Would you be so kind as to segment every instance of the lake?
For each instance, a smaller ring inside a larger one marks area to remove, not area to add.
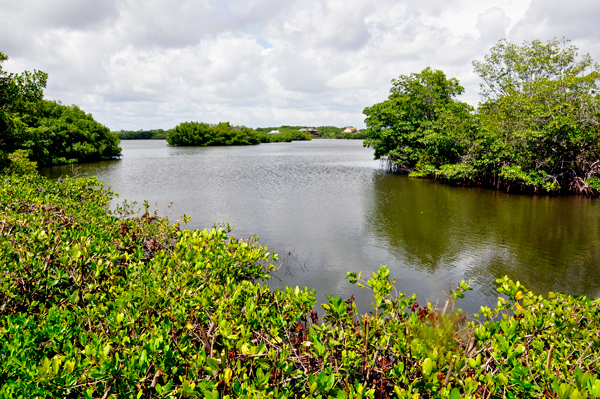
[[[261,243],[280,256],[280,270],[270,282],[271,286],[298,285],[316,289],[319,301],[325,301],[325,294],[335,294],[345,299],[354,294],[360,312],[370,310],[371,292],[351,285],[345,278],[347,271],[360,271],[367,278],[383,264],[389,266],[398,291],[408,294],[417,293],[421,304],[428,302],[443,304],[449,285],[461,280],[474,280],[474,290],[456,304],[471,314],[482,305],[496,307],[495,279],[506,275],[540,294],[555,291],[600,297],[600,200],[581,197],[534,197],[478,188],[466,188],[386,173],[373,158],[373,151],[363,147],[360,140],[320,140],[230,147],[170,147],[162,140],[122,141],[123,159],[79,165],[76,171],[80,176],[96,176],[124,199],[141,202],[146,199],[174,221],[185,213],[193,218],[186,228],[208,228],[218,221],[228,221],[236,228],[231,234],[237,237],[259,236]],[[52,178],[73,173],[71,165],[43,169],[42,174]]]

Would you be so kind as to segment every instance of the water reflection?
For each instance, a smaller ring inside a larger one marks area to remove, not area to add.
[[[431,181],[404,177],[383,175],[374,177],[374,206],[368,214],[366,224],[394,257],[395,262],[411,269],[419,270],[436,279],[452,276],[473,278],[479,281],[481,290],[488,295],[493,295],[491,281],[506,274],[539,293],[545,293],[551,290],[560,290],[574,294],[600,296],[600,205],[597,200],[578,197],[558,198],[512,195],[485,189],[453,187]]]

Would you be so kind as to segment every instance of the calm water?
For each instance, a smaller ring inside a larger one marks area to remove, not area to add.
[[[370,293],[349,284],[344,278],[347,271],[361,271],[367,277],[382,264],[388,265],[400,291],[409,294],[416,292],[421,301],[442,302],[449,284],[465,279],[475,279],[475,290],[457,304],[472,314],[482,305],[495,306],[494,280],[506,274],[538,293],[557,291],[600,297],[600,200],[576,197],[562,198],[519,196],[485,189],[454,187],[431,181],[384,173],[372,158],[373,151],[362,147],[362,141],[323,140],[238,147],[168,147],[165,141],[122,141],[123,156],[121,160],[81,165],[79,173],[84,176],[96,176],[124,199],[142,201],[146,199],[164,212],[173,201],[170,218],[175,221],[184,213],[192,217],[190,228],[208,228],[216,221],[228,221],[236,228],[232,234],[242,238],[256,233],[270,250],[279,253],[283,268],[276,274],[284,283],[316,289],[320,300],[333,293],[346,298],[354,293],[361,312],[370,309]],[[53,167],[43,171],[49,178],[71,173],[71,167]],[[273,279],[270,285],[281,286],[283,282]]]

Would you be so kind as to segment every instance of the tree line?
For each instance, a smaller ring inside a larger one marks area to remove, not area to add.
[[[456,98],[465,91],[456,78],[449,78],[441,71],[430,68],[394,79],[388,99],[363,110],[367,127],[365,146],[375,149],[375,158],[384,160],[391,171],[408,173],[412,176],[428,177],[454,182],[529,192],[597,194],[600,187],[600,100],[597,90],[600,68],[588,54],[578,57],[577,48],[566,40],[551,39],[546,43],[536,40],[518,46],[503,39],[497,43],[483,61],[473,61],[474,70],[483,80],[480,93],[482,100],[476,108]]]
[[[166,139],[167,131],[160,129],[154,129],[150,130],[127,131],[123,130],[114,132],[119,139],[124,140],[142,140],[153,139],[157,140],[162,139]]]
[[[10,166],[9,154],[20,151],[19,156],[26,154],[29,159],[41,166],[97,161],[121,156],[120,139],[166,139],[170,145],[247,145],[274,142],[290,142],[294,140],[310,140],[314,137],[306,131],[299,131],[300,127],[282,126],[278,134],[268,134],[269,129],[253,129],[243,126],[235,126],[227,122],[212,124],[197,122],[184,122],[167,131],[162,129],[112,132],[106,127],[94,120],[91,114],[86,113],[75,105],[68,106],[56,101],[45,100],[43,92],[49,75],[41,71],[25,71],[20,74],[7,72],[2,69],[3,63],[9,59],[5,54],[0,53],[0,169]],[[336,138],[348,138],[340,132],[344,129],[321,126],[325,137]]]
[[[116,132],[121,139],[166,139],[169,145],[199,146],[208,145],[248,145],[275,142],[286,142],[308,140],[315,138],[356,139],[363,139],[367,136],[363,133],[343,133],[344,128],[340,128],[332,126],[321,126],[316,128],[320,136],[314,136],[305,130],[306,126],[293,126],[285,125],[278,127],[269,127],[253,129],[245,126],[234,126],[228,122],[221,122],[217,124],[190,121],[178,124],[175,128],[165,131],[161,129],[149,131],[129,132]],[[270,133],[274,130],[278,133]]]
[[[362,139],[366,138],[366,134],[364,132],[352,133],[342,133],[346,129],[342,127],[330,126],[318,126],[314,128],[319,132],[319,136],[314,138],[343,139]],[[256,128],[256,130],[262,132],[267,133],[271,131],[276,130],[282,133],[293,133],[301,129],[310,128],[307,126],[294,126],[285,125],[278,127],[274,127]]]
[[[49,165],[95,161],[117,157],[121,154],[120,139],[106,127],[94,120],[91,114],[86,113],[75,105],[68,106],[56,101],[48,101],[43,98],[43,93],[48,77],[46,73],[39,71],[30,72],[26,71],[20,74],[6,72],[2,68],[2,64],[9,59],[5,54],[0,53],[0,162],[5,165],[8,161],[8,154],[18,150],[25,151],[32,160],[43,166]]]

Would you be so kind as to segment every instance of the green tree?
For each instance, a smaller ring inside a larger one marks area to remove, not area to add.
[[[167,134],[167,141],[169,145],[204,145],[208,142],[211,131],[210,125],[208,123],[196,122],[182,122],[174,128],[169,130]]]
[[[590,193],[591,187],[585,182],[600,173],[600,106],[597,88],[600,70],[588,54],[578,58],[578,47],[568,44],[569,40],[550,40],[545,44],[537,40],[518,46],[503,39],[485,57],[485,61],[474,61],[475,72],[485,81],[481,86],[483,102],[480,106],[480,112],[494,144],[485,150],[486,154],[480,154],[483,160],[492,161],[494,171],[509,184],[523,184],[552,191],[562,189],[582,193]]]
[[[408,76],[402,75],[397,79],[392,80],[392,86],[388,100],[364,109],[367,138],[363,145],[375,149],[375,159],[386,159],[390,168],[397,171],[413,171],[421,165],[436,164],[455,161],[461,155],[464,145],[461,138],[463,122],[469,120],[472,108],[465,103],[458,101],[454,98],[465,90],[455,78],[448,79],[442,71],[428,68],[419,73],[414,73]],[[453,127],[453,123],[458,123],[459,129]]]
[[[365,109],[367,132],[365,145],[375,149],[375,158],[386,160],[391,170],[411,172],[413,176],[425,176],[484,185],[532,191],[558,192],[563,191],[584,194],[596,194],[600,188],[600,99],[597,90],[600,68],[587,54],[578,59],[576,46],[569,45],[567,40],[553,39],[544,44],[539,41],[525,42],[521,47],[500,39],[483,61],[474,61],[475,70],[483,80],[481,93],[483,100],[477,111],[454,98],[464,91],[456,79],[447,79],[443,72],[429,69],[394,80],[388,100]]]
[[[28,120],[28,116],[35,113],[38,106],[43,97],[43,88],[45,88],[47,80],[47,74],[41,71],[34,70],[34,72],[25,71],[21,74],[9,73],[2,69],[3,63],[8,60],[8,56],[0,52],[0,146],[2,152],[9,153],[19,148],[17,143],[23,139],[24,129]]]
[[[32,154],[31,159],[43,165],[98,161],[105,159],[118,157],[121,153],[119,145],[120,139],[106,127],[93,119],[92,115],[85,112],[75,105],[67,106],[58,102],[43,100],[39,104],[37,114],[31,118],[31,126],[25,129],[25,140],[19,144],[20,148],[26,149]]]
[[[104,126],[94,120],[91,115],[86,113],[76,106],[66,106],[56,102],[43,100],[43,92],[47,79],[47,73],[38,71],[15,74],[2,71],[1,64],[9,58],[0,52],[0,155],[3,159],[0,163],[6,163],[6,154],[19,150],[25,150],[33,161],[41,165],[94,161],[120,156],[119,139]]]

